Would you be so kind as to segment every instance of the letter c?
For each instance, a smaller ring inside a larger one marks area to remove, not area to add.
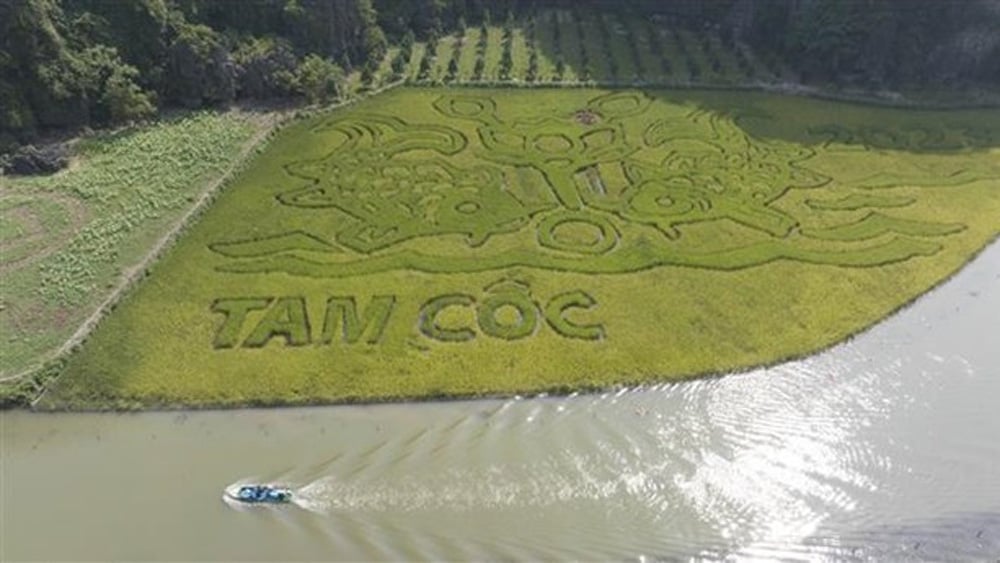
[[[544,312],[546,320],[555,331],[563,337],[587,340],[599,340],[605,337],[605,330],[602,324],[584,325],[576,324],[565,318],[566,311],[571,308],[588,309],[596,305],[596,300],[585,292],[578,290],[561,294],[554,297],[546,304]]]
[[[475,338],[475,332],[468,328],[447,329],[439,326],[436,321],[437,316],[446,308],[455,306],[470,307],[475,304],[475,299],[471,296],[464,294],[449,294],[434,298],[424,304],[421,308],[419,316],[419,330],[426,336],[432,339],[444,342],[466,342]]]

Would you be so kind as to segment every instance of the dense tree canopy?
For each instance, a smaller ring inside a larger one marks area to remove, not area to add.
[[[875,86],[915,85],[952,86],[954,82],[1000,82],[1000,3],[996,0],[908,0],[904,2],[893,0],[848,1],[842,0],[736,0],[733,4],[729,21],[755,45],[775,52],[801,73],[803,81],[819,80]]]
[[[164,106],[196,107],[227,104],[236,98],[299,96],[314,101],[328,100],[342,92],[345,73],[356,69],[368,80],[386,57],[390,44],[401,48],[388,64],[394,77],[402,77],[415,41],[433,42],[451,31],[488,20],[504,22],[511,13],[518,19],[551,8],[613,12],[630,11],[651,17],[653,24],[716,29],[770,57],[780,58],[803,82],[846,84],[868,88],[947,87],[1000,82],[1000,0],[671,0],[275,0],[0,0],[0,151],[30,139],[45,129],[121,123],[148,117]],[[587,48],[592,54],[603,48],[600,36]]]

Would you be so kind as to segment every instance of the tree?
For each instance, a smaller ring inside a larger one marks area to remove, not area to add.
[[[150,96],[136,82],[138,70],[122,61],[115,48],[104,45],[97,45],[78,52],[67,51],[64,56],[39,69],[40,74],[56,96],[70,101],[77,112],[74,117],[75,122],[81,125],[105,125],[146,118],[156,112]]]
[[[183,14],[176,12],[172,15],[165,0],[131,0],[127,1],[87,0],[63,0],[63,4],[75,11],[79,10],[94,16],[104,24],[100,34],[103,43],[116,48],[125,62],[135,67],[139,73],[137,81],[146,87],[160,90],[163,86],[163,76],[171,34],[176,32],[175,26],[184,21]]]
[[[374,82],[375,78],[375,69],[371,64],[366,64],[362,69],[360,77],[362,88],[367,89],[371,88]]]
[[[400,44],[401,51],[406,53],[407,60],[412,53],[412,50],[416,40],[415,35],[412,30],[407,30],[405,34],[402,37]]]
[[[789,36],[789,50],[801,53],[800,68],[805,74],[805,79],[816,78],[825,80],[841,76],[846,72],[854,72],[860,51],[862,29],[860,20],[850,4],[833,0],[818,0],[804,7],[805,14],[793,20]]]
[[[298,61],[289,42],[285,39],[273,37],[250,37],[241,41],[233,52],[233,60],[237,69],[237,88],[239,96],[263,99],[291,95],[295,90],[295,74]]]
[[[417,34],[429,39],[432,35],[436,37],[442,30],[442,14],[444,10],[445,4],[444,0],[413,0],[414,10],[413,24]]]
[[[482,80],[484,74],[485,68],[485,63],[484,58],[480,57],[476,59],[474,68],[473,77],[476,80]]]
[[[327,103],[341,95],[344,76],[343,70],[331,60],[311,53],[303,59],[296,72],[296,82],[299,92],[305,96],[310,103]]]
[[[377,22],[377,14],[370,0],[359,0],[358,9],[362,27],[361,53],[367,66],[380,64],[385,57],[388,49],[388,43],[385,34]]]
[[[112,123],[121,123],[139,120],[147,119],[155,115],[156,109],[149,94],[143,91],[136,82],[138,71],[133,67],[123,64],[115,67],[111,75],[107,80],[100,101],[106,107]]]
[[[404,57],[402,49],[393,59],[391,65],[392,74],[393,80],[401,79],[404,74],[408,57]]]
[[[538,76],[538,56],[537,51],[532,48],[529,57],[529,61],[528,68],[526,72],[525,80],[528,82],[533,82],[537,80]]]
[[[639,75],[683,73],[685,63],[693,80],[726,68],[726,55],[735,54],[735,66],[749,79],[760,69],[754,58],[782,76],[821,83],[845,83],[871,88],[914,86],[931,83],[986,86],[1000,83],[1000,15],[995,0],[942,1],[934,0],[721,0],[712,2],[647,0],[585,0],[538,2],[523,0],[0,0],[0,152],[28,140],[47,128],[99,125],[144,118],[158,105],[195,107],[225,103],[237,96],[260,98],[302,94],[317,102],[339,94],[344,71],[358,66],[368,78],[385,59],[390,39],[399,38],[400,51],[390,64],[396,80],[406,72],[417,37],[428,42],[419,74],[426,81],[434,75],[437,37],[453,33],[460,39],[467,24],[481,26],[474,69],[475,79],[484,79],[486,52],[492,17],[505,22],[499,76],[510,79],[513,66],[511,49],[514,21],[526,22],[527,60],[526,79],[537,81],[541,56],[558,62],[554,80],[565,77],[567,60],[579,61],[577,76],[586,79],[613,43],[607,23],[623,24],[631,37],[631,59]],[[707,56],[702,65],[698,43],[684,42],[676,30],[682,26],[692,30],[720,30],[722,53],[716,40],[702,34],[701,48]],[[659,60],[659,74],[640,55],[635,35],[647,36],[650,50]],[[562,53],[564,34],[575,33],[577,52]],[[572,19],[559,21],[555,11],[537,12],[541,6],[571,11]],[[664,44],[671,31],[679,48],[674,60]],[[614,77],[620,72],[613,56],[606,67]],[[458,74],[449,61],[447,76],[453,79]],[[592,34],[593,22],[605,24]]]
[[[228,103],[235,98],[235,84],[236,68],[219,35],[209,27],[203,25],[186,23],[180,25],[177,36],[169,47],[165,89],[167,99],[186,107],[200,107],[204,105],[215,105]]]
[[[434,57],[428,52],[426,50],[422,59],[418,71],[417,80],[428,80],[430,77]],[[431,47],[428,45],[427,50],[429,51]]]
[[[364,32],[365,36],[363,44],[364,55],[366,63],[371,63],[378,64],[385,58],[388,48],[388,44],[385,36],[380,27],[374,26],[367,28]]]

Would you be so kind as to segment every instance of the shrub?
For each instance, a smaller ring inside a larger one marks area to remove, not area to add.
[[[55,144],[37,148],[32,145],[25,145],[8,157],[3,169],[6,173],[20,175],[51,174],[65,167],[69,160],[69,151],[67,146],[63,144]]]

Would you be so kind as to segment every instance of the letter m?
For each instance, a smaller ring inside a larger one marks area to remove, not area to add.
[[[367,333],[366,343],[375,344],[380,340],[396,301],[395,296],[374,296],[369,304],[364,310],[363,315],[359,316],[355,297],[332,297],[328,299],[325,319],[321,343],[330,345],[339,331],[342,335],[343,342],[350,344],[357,343]]]

